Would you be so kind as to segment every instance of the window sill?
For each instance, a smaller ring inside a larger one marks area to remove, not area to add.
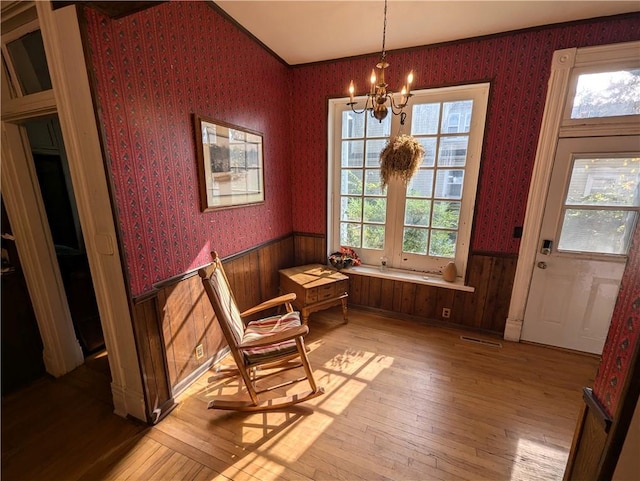
[[[351,272],[358,275],[403,281],[449,289],[470,292],[474,292],[476,288],[464,285],[461,278],[457,278],[455,282],[450,282],[444,281],[440,275],[436,274],[428,274],[389,268],[382,273],[377,267],[361,265],[363,266],[350,267],[341,272],[347,274]]]

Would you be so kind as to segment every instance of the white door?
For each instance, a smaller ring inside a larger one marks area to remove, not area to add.
[[[559,140],[549,189],[531,284],[524,317],[522,339],[529,341],[597,354],[601,353],[607,334],[627,256],[629,241],[640,211],[640,137],[636,136],[611,137],[568,138]]]

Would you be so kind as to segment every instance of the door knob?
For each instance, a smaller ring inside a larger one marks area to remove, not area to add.
[[[547,267],[547,266],[546,262],[542,261],[541,261],[537,263],[537,267],[541,269],[546,269]]]

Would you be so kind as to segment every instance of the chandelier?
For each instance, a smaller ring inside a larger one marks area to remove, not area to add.
[[[398,101],[394,97],[394,92],[387,89],[388,85],[385,81],[385,69],[390,66],[386,61],[385,41],[386,37],[387,11],[387,0],[385,0],[384,9],[384,19],[382,45],[381,60],[371,72],[370,81],[371,86],[365,102],[364,108],[359,111],[354,108],[357,103],[354,99],[355,87],[352,79],[349,86],[349,92],[350,100],[347,105],[351,107],[352,111],[358,114],[369,112],[373,118],[378,119],[380,123],[388,115],[389,109],[395,115],[401,115],[401,123],[404,124],[404,119],[406,115],[403,111],[412,95],[410,92],[413,79],[413,70],[408,74],[406,84],[403,86]]]

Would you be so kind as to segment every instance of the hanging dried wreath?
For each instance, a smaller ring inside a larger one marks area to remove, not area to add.
[[[381,152],[380,157],[382,188],[386,186],[390,180],[392,176],[399,176],[406,185],[420,166],[424,155],[424,148],[414,137],[402,134],[390,140]]]

